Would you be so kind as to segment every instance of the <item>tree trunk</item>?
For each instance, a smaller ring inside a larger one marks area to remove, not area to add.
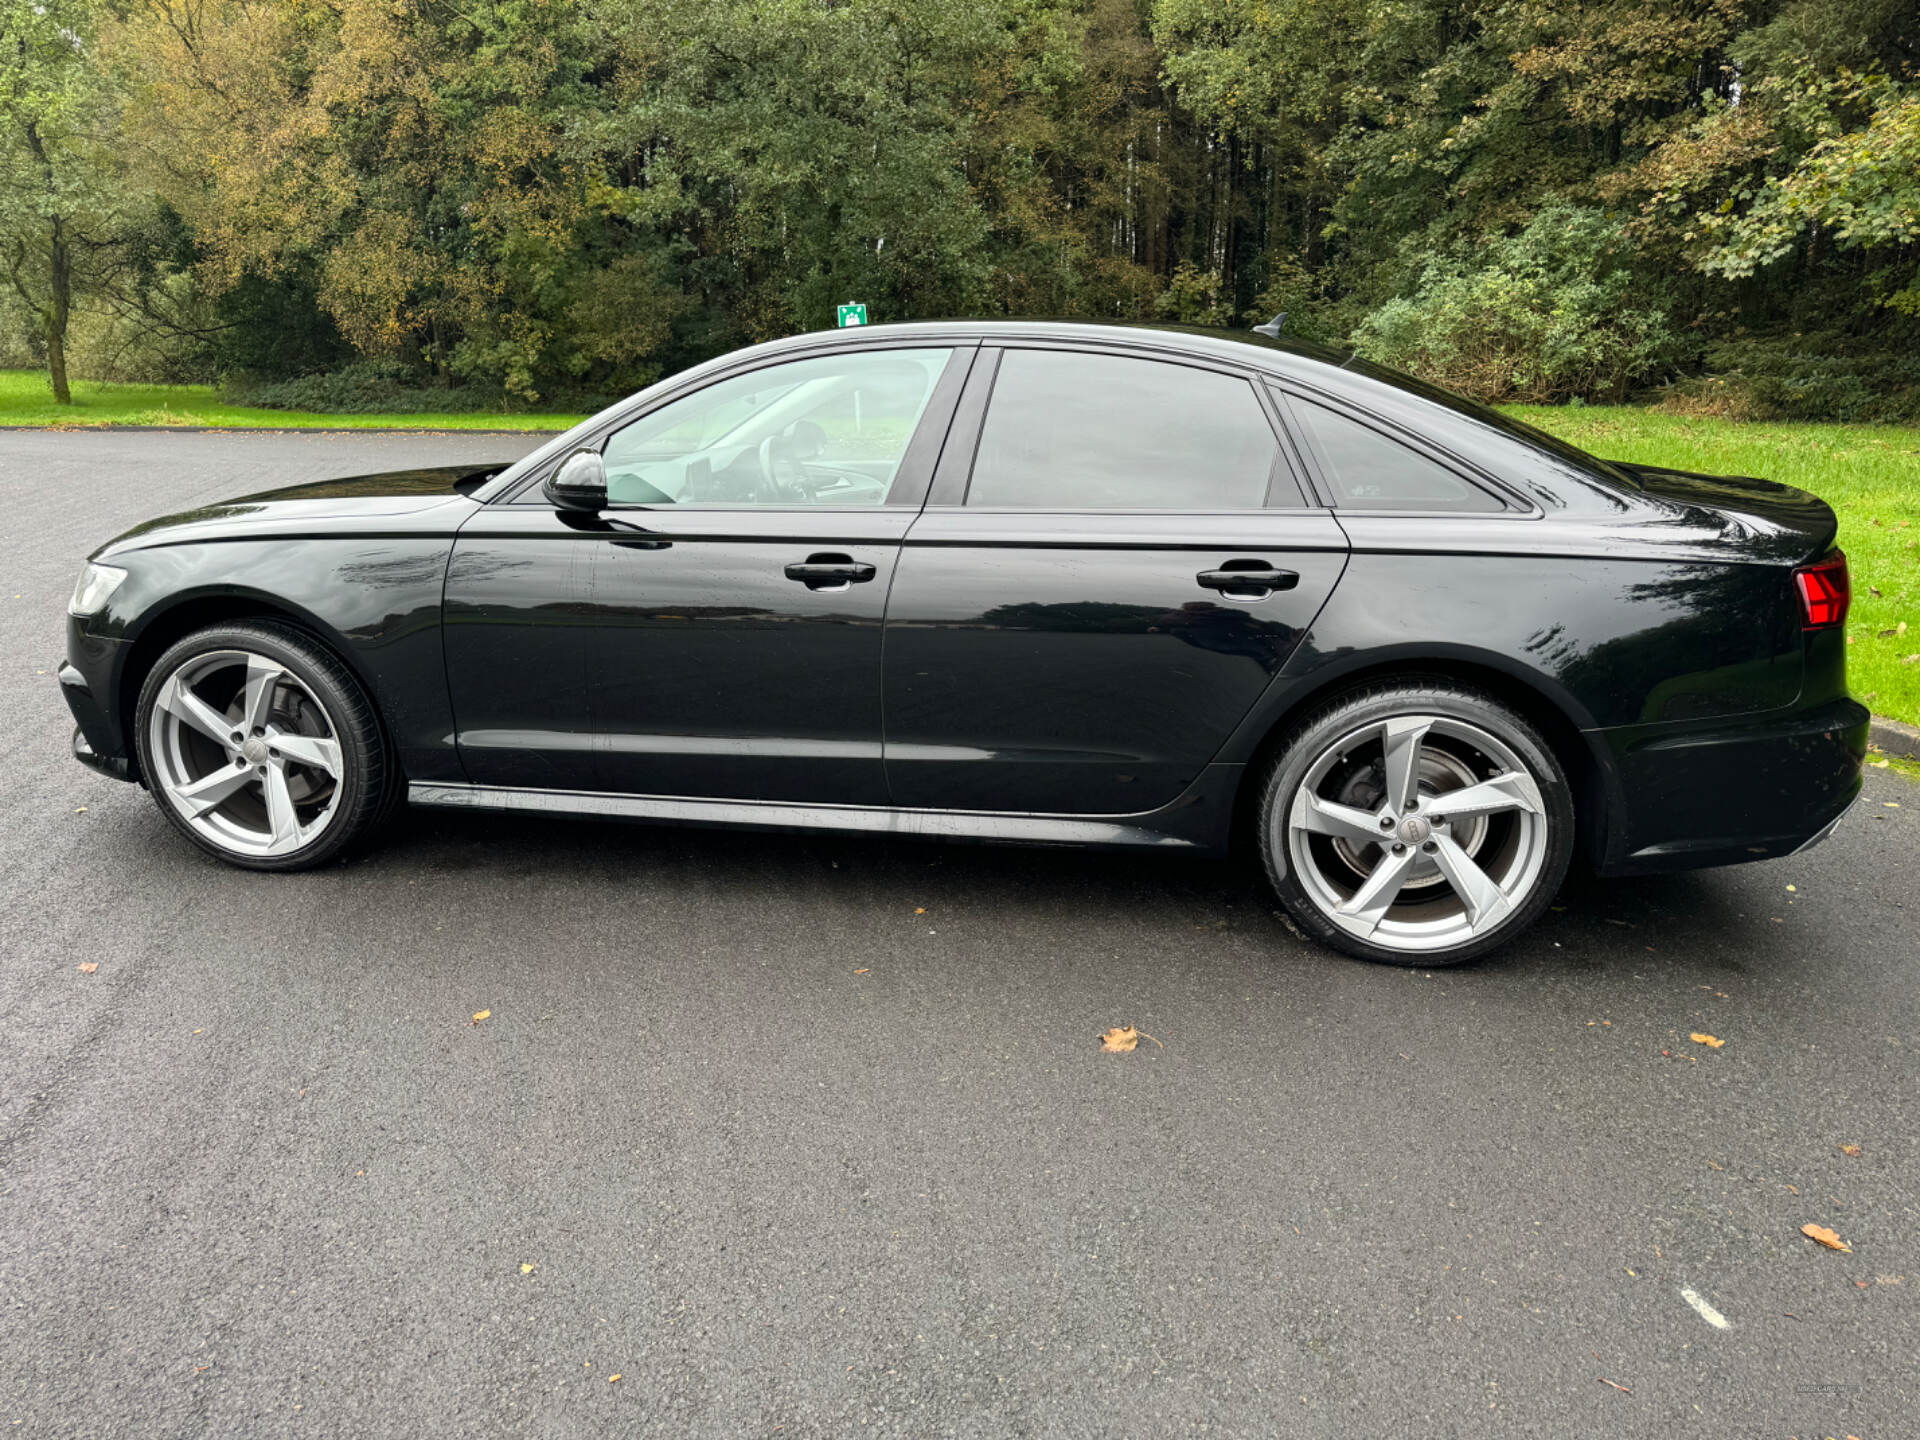
[[[66,368],[65,343],[71,308],[71,251],[62,220],[56,218],[53,222],[50,257],[51,263],[50,304],[46,312],[46,340],[50,382],[55,402],[61,405],[73,404]]]
[[[73,404],[66,372],[65,343],[71,308],[72,250],[64,229],[64,217],[56,212],[51,218],[50,251],[50,301],[44,315],[50,381],[56,404],[67,405]],[[56,194],[53,166],[35,122],[28,121],[24,131],[30,152],[42,172],[46,190],[50,198]]]

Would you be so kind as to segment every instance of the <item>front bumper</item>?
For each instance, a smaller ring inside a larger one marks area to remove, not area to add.
[[[72,747],[75,758],[99,772],[123,780],[137,780],[137,768],[116,706],[111,703],[112,687],[118,675],[122,643],[86,635],[78,620],[69,618],[68,659],[58,667],[57,678],[76,724]]]
[[[1609,751],[1621,789],[1600,872],[1609,875],[1652,873],[1728,865],[1787,855],[1825,838],[1860,793],[1870,714],[1863,706],[1845,697],[1804,709],[1675,734],[1669,726],[1625,727],[1596,735]]]

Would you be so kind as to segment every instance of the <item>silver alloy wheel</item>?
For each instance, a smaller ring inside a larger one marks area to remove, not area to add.
[[[1534,777],[1510,747],[1481,727],[1446,716],[1411,714],[1367,723],[1330,744],[1306,771],[1286,812],[1286,854],[1302,888],[1320,911],[1349,934],[1381,948],[1412,952],[1444,950],[1465,944],[1495,928],[1521,906],[1538,882],[1550,848],[1547,811]]]
[[[152,704],[148,736],[154,774],[149,778],[195,831],[222,849],[252,856],[280,856],[303,848],[321,837],[334,818],[342,791],[343,763],[337,728],[314,692],[287,667],[266,655],[227,648],[192,657],[163,682]]]

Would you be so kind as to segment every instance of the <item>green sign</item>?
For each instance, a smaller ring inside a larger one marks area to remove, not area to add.
[[[838,306],[837,316],[839,328],[863,326],[868,323],[868,314],[866,305],[862,303],[846,303]]]

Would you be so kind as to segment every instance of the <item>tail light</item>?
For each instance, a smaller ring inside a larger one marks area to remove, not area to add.
[[[1793,576],[1800,598],[1803,615],[1803,630],[1813,630],[1837,627],[1845,621],[1851,598],[1848,564],[1843,552],[1836,550],[1819,562],[1796,569]]]

